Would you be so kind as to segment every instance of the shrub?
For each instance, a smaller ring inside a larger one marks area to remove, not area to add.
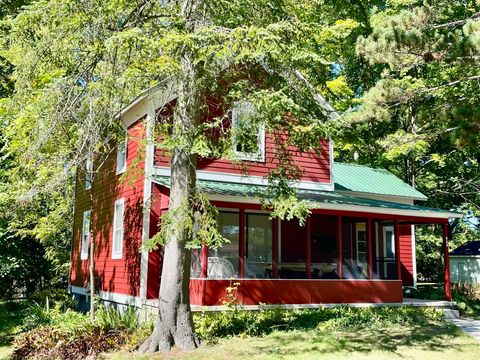
[[[138,319],[134,308],[129,308],[123,312],[118,312],[112,307],[98,309],[96,321],[91,322],[88,316],[71,310],[63,311],[56,309],[48,310],[35,303],[29,310],[24,326],[28,331],[15,338],[13,359],[37,358],[44,359],[82,359],[87,356],[118,349],[125,345],[127,349],[132,350],[148,335],[147,331],[151,329],[148,325],[139,326]]]
[[[470,301],[480,301],[480,284],[474,283],[458,283],[452,285],[452,289],[467,300]]]
[[[217,313],[202,313],[194,315],[195,328],[199,338],[207,342],[212,342],[218,338],[236,335],[264,335],[276,330],[293,330],[297,329],[323,331],[335,331],[360,329],[370,327],[387,327],[393,324],[406,324],[410,325],[425,324],[429,322],[441,320],[442,315],[433,309],[426,308],[406,307],[353,308],[349,307],[335,307],[333,308],[305,309],[301,310],[265,309],[258,311],[248,311],[237,308]]]

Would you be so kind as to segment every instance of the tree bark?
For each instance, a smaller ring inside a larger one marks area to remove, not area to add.
[[[189,282],[190,277],[191,251],[185,247],[192,236],[193,212],[196,181],[197,155],[191,153],[196,129],[200,117],[199,100],[201,91],[198,87],[198,75],[193,60],[193,55],[189,50],[185,50],[180,61],[181,68],[178,78],[178,94],[173,121],[173,131],[172,135],[178,144],[172,151],[171,168],[171,182],[169,212],[176,215],[172,225],[168,232],[168,237],[164,246],[164,256],[158,306],[158,315],[153,333],[142,345],[139,350],[143,352],[168,351],[174,345],[183,350],[192,350],[198,346],[193,329],[193,323],[190,305]],[[187,31],[193,31],[197,0],[185,1],[182,11],[187,21]]]

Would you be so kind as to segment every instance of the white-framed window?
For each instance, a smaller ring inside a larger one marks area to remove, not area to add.
[[[118,142],[117,149],[116,171],[117,175],[122,173],[126,171],[127,165],[128,133],[126,132],[124,140]]]
[[[232,122],[233,138],[232,136],[234,154],[241,160],[264,162],[265,160],[265,128],[264,124],[255,124],[254,120],[255,110],[254,105],[250,102],[237,102],[232,110]]]
[[[92,180],[94,167],[93,159],[87,159],[85,167],[86,173],[86,178],[85,189],[87,190],[91,189],[92,184]]]
[[[82,233],[81,244],[81,260],[85,260],[88,259],[89,242],[90,232],[91,214],[91,210],[88,210],[83,213]]]
[[[124,198],[115,201],[114,210],[113,233],[112,255],[112,259],[122,259],[123,248],[124,226]]]

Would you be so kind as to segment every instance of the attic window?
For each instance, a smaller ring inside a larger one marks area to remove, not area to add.
[[[241,160],[263,162],[265,161],[265,128],[264,124],[255,123],[255,110],[253,104],[250,102],[238,102],[232,110],[232,120],[233,140],[234,154]]]

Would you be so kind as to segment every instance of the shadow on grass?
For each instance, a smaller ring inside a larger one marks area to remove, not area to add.
[[[448,323],[441,322],[411,326],[389,328],[367,329],[340,332],[314,331],[301,332],[297,331],[272,333],[258,345],[254,344],[249,350],[258,353],[283,356],[315,354],[325,354],[342,353],[346,355],[355,352],[365,354],[376,351],[388,352],[399,355],[398,351],[400,347],[414,347],[418,350],[434,351],[440,353],[445,350],[461,350],[461,346],[454,344],[451,340],[461,335],[461,331],[454,325]]]
[[[25,301],[11,301],[7,302],[0,302],[0,347],[7,346],[11,345],[14,337],[18,331],[18,327],[22,324],[23,319],[27,305]]]

